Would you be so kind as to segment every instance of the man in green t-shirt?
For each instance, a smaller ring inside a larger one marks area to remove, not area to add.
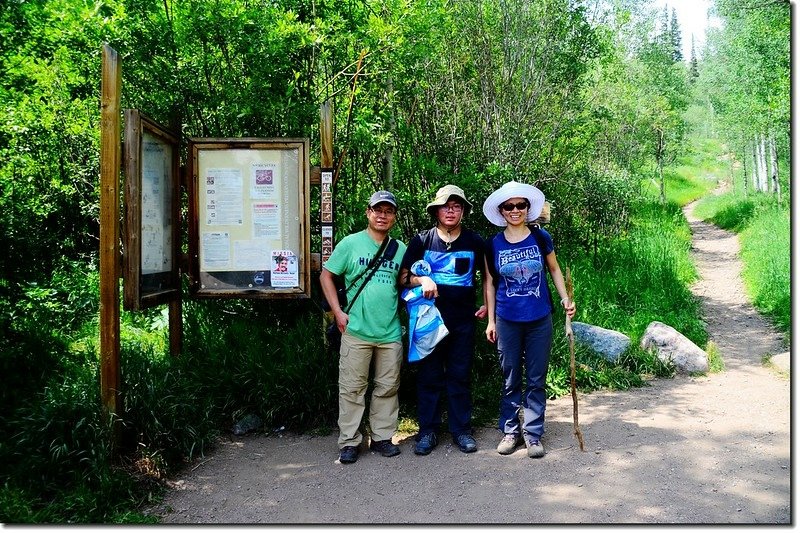
[[[370,364],[374,362],[374,385],[370,403],[369,421],[371,433],[371,448],[387,458],[399,454],[401,450],[391,440],[397,428],[399,405],[398,394],[402,356],[401,326],[397,308],[398,296],[397,277],[406,246],[396,240],[397,248],[389,242],[382,254],[375,275],[358,277],[368,269],[396,220],[397,204],[394,195],[387,191],[377,191],[370,199],[366,213],[368,225],[365,230],[349,235],[340,241],[323,267],[320,280],[323,293],[331,308],[337,325],[342,334],[339,368],[339,459],[342,464],[356,462],[362,437],[359,428],[365,407],[365,395],[368,383]],[[348,291],[347,298],[350,308],[347,314],[339,305],[333,275],[342,275]]]

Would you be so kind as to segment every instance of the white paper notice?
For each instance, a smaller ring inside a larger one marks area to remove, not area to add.
[[[230,268],[230,236],[228,232],[204,232],[202,235],[202,241],[203,245],[201,262],[202,270],[207,271],[220,270]]]
[[[275,198],[276,182],[279,175],[278,163],[253,163],[251,169],[251,189],[250,196],[254,199],[268,199]]]
[[[240,169],[230,168],[210,168],[206,174],[206,225],[242,225],[244,208],[242,175]]]
[[[143,139],[141,180],[141,264],[142,274],[170,271],[172,267],[171,246],[171,220],[169,220],[169,208],[171,200],[169,185],[171,150],[145,132]]]
[[[271,286],[276,287],[295,287],[299,286],[298,264],[297,257],[293,251],[289,250],[272,250],[272,257]]]
[[[234,261],[234,270],[268,270],[270,265],[269,260],[268,242],[264,240],[235,240],[234,243],[233,263]]]
[[[252,204],[253,238],[280,239],[279,208],[276,203],[264,202],[257,202]]]

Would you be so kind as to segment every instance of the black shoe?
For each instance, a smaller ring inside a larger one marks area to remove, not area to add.
[[[415,445],[414,449],[414,453],[418,455],[428,455],[435,448],[438,443],[438,439],[435,433],[428,433],[428,434],[421,436]]]
[[[382,440],[378,441],[372,441],[370,444],[370,449],[379,453],[384,457],[392,457],[400,454],[401,452],[400,448],[391,442],[391,440]]]
[[[459,435],[453,439],[455,444],[457,444],[460,450],[464,453],[472,453],[477,451],[477,444],[474,438],[469,434],[464,433],[464,434]]]
[[[339,458],[340,463],[346,464],[349,463],[356,463],[358,456],[358,447],[354,446],[346,446],[340,449]]]

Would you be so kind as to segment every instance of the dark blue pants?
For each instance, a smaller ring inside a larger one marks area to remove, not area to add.
[[[498,350],[503,380],[503,389],[500,403],[499,430],[506,434],[520,434],[519,410],[523,409],[523,423],[522,432],[525,437],[540,439],[544,433],[544,425],[546,402],[546,380],[553,333],[552,314],[543,318],[527,322],[513,322],[497,317]],[[523,364],[526,383],[524,397],[522,391]]]
[[[441,410],[439,404],[442,392],[446,392],[449,430],[454,437],[466,433],[472,433],[471,422],[472,405],[470,380],[475,344],[475,320],[468,320],[452,324],[445,323],[450,333],[436,346],[433,352],[418,363],[417,384],[419,436],[438,431],[441,425]]]

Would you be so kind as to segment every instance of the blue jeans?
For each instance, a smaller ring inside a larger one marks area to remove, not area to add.
[[[436,347],[433,352],[418,363],[417,386],[419,436],[437,432],[441,424],[441,411],[439,404],[441,393],[446,390],[447,399],[448,427],[453,437],[472,432],[471,423],[472,406],[470,380],[475,344],[475,319],[447,325],[449,333]]]
[[[511,322],[498,317],[496,326],[497,330],[499,359],[503,378],[503,388],[500,403],[499,428],[504,434],[519,434],[539,440],[544,433],[544,425],[546,402],[546,392],[545,388],[553,333],[552,314],[545,317],[529,322]],[[524,397],[522,393],[523,363],[526,383]],[[519,409],[523,409],[523,424],[520,432]]]

